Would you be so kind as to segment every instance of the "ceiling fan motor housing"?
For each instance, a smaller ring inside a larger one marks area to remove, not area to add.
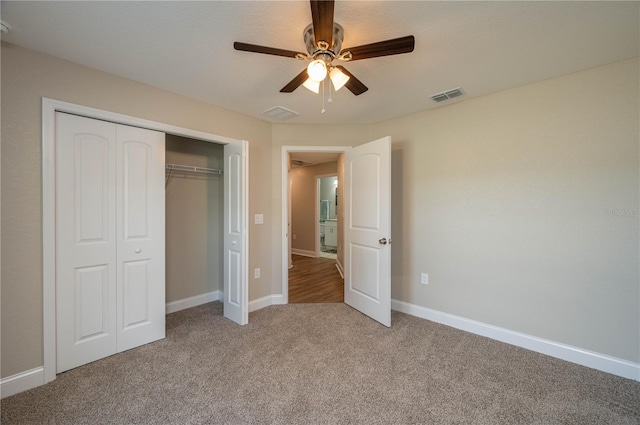
[[[314,24],[309,24],[305,29],[303,33],[306,49],[310,57],[314,59],[322,59],[331,64],[331,60],[338,56],[342,48],[342,44],[344,36],[344,31],[341,25],[334,22],[333,25],[333,39],[330,45],[326,46],[316,46],[313,25]],[[331,41],[327,41],[328,44]]]

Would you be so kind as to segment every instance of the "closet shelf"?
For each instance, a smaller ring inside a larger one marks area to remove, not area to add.
[[[223,171],[222,170],[203,167],[188,166],[184,165],[172,164],[166,164],[165,168],[166,172],[166,176],[165,187],[167,186],[174,172],[186,174],[190,174],[191,173],[195,174],[218,175],[222,175]]]

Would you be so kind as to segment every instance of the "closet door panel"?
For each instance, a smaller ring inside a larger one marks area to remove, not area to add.
[[[113,175],[113,171],[110,172],[109,149],[109,140],[92,134],[80,134],[75,137],[74,143],[75,169],[74,183],[75,189],[75,203],[74,207],[76,213],[75,228],[76,244],[99,246],[103,247],[108,244],[109,236],[108,209],[110,191],[114,188],[109,186],[109,177]]]
[[[76,343],[81,343],[88,340],[107,336],[109,332],[109,310],[112,304],[109,299],[109,269],[107,265],[100,265],[96,266],[77,268],[75,270],[74,288],[75,312],[75,325]]]
[[[248,300],[247,267],[248,231],[247,216],[245,206],[247,202],[247,185],[248,179],[247,160],[248,150],[246,141],[238,143],[231,143],[224,146],[225,163],[224,176],[224,273],[224,316],[241,325],[248,323]]]
[[[241,300],[240,296],[242,292],[240,286],[242,269],[241,268],[241,261],[240,254],[234,251],[230,251],[228,257],[229,264],[227,265],[228,273],[228,282],[227,282],[229,290],[229,303],[236,307],[241,307]]]
[[[165,139],[164,133],[143,129],[117,125],[117,151],[119,160],[117,164],[118,210],[117,214],[119,275],[117,281],[119,298],[117,316],[118,329],[117,350],[121,351],[136,347],[163,338],[165,334],[165,195],[164,189]]]
[[[149,315],[149,308],[148,301],[150,297],[149,290],[149,260],[139,261],[125,262],[123,265],[123,287],[125,292],[123,298],[124,303],[123,310],[124,317],[123,324],[124,329],[141,324],[148,323],[151,319]]]
[[[56,117],[56,299],[57,373],[103,358],[116,352],[116,190],[115,185],[116,133],[114,124],[57,112]]]
[[[127,141],[122,144],[123,166],[122,170],[123,174],[123,239],[127,241],[145,239],[150,238],[149,231],[149,226],[152,219],[150,215],[150,191],[152,175],[151,162],[152,148],[149,144],[136,141]]]

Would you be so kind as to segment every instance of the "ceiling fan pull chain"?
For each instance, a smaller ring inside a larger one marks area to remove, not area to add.
[[[325,107],[325,80],[323,80],[322,83],[322,102],[323,106],[321,112],[323,114],[326,112]]]

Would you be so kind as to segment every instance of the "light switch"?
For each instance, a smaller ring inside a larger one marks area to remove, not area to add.
[[[263,214],[255,214],[255,224],[263,224],[264,222],[264,218]]]

